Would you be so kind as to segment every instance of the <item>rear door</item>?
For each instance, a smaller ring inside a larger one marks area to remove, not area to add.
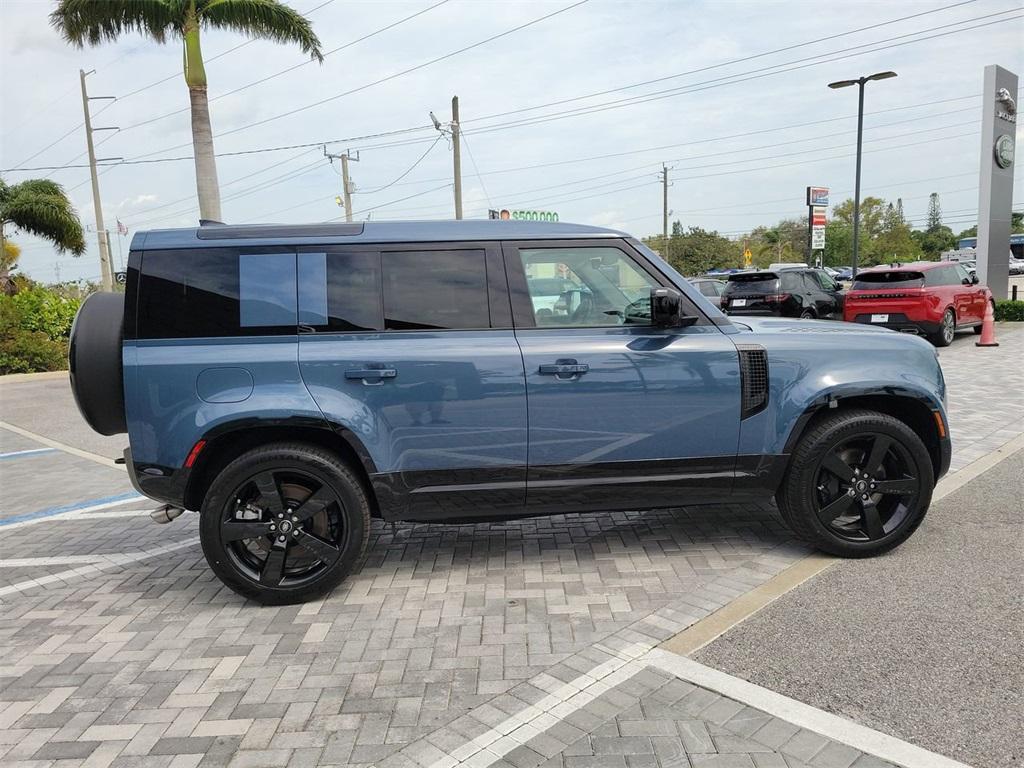
[[[511,313],[499,247],[485,242],[376,247],[301,248],[298,258],[299,277],[300,367],[304,381],[329,422],[356,435],[376,469],[373,482],[386,518],[428,519],[508,513],[520,510],[524,504],[527,449],[525,389],[522,358],[511,325]]]
[[[730,339],[702,316],[698,324],[683,329],[624,324],[631,308],[649,307],[650,288],[671,283],[623,242],[592,241],[506,244],[505,251],[518,339],[525,363],[529,416],[528,508],[539,511],[615,509],[680,504],[717,499],[731,491],[740,419],[740,379],[737,350]],[[566,292],[551,315],[535,309],[528,287],[540,277],[562,272],[581,289]],[[686,312],[700,315],[692,304]]]
[[[965,315],[961,320],[965,322],[981,322],[984,318],[986,299],[985,291],[983,287],[974,283],[970,274],[964,266],[957,263],[954,267],[961,286],[960,293],[969,297],[969,301],[965,301],[965,306],[969,307],[969,316]]]
[[[843,298],[840,286],[826,271],[816,269],[807,273],[808,280],[815,285],[817,292],[816,311],[818,318],[834,318],[841,319],[843,311]]]

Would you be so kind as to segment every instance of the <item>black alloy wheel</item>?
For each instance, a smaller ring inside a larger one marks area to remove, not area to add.
[[[242,482],[221,512],[220,539],[226,552],[238,569],[265,587],[296,586],[315,581],[318,575],[334,566],[340,558],[342,549],[339,542],[345,533],[341,512],[342,506],[339,496],[325,483],[312,475],[291,470],[283,471],[265,470]]]
[[[792,453],[786,475],[777,494],[779,510],[787,523],[797,535],[824,551],[844,557],[866,557],[892,549],[907,539],[922,522],[929,506],[934,485],[934,470],[931,457],[921,438],[906,424],[893,416],[869,410],[849,408],[823,413],[809,426]]]
[[[921,493],[920,480],[913,475],[914,465],[907,449],[887,434],[863,433],[856,437],[842,442],[822,458],[819,466],[816,488],[816,512],[821,523],[842,539],[859,542],[878,540],[891,533],[906,520],[912,500]]]
[[[338,456],[322,448],[303,444],[272,444],[246,452],[223,469],[210,486],[202,507],[200,529],[202,546],[210,567],[225,584],[240,594],[266,604],[284,604],[305,601],[331,590],[355,568],[367,548],[370,524],[369,501],[363,483]]]

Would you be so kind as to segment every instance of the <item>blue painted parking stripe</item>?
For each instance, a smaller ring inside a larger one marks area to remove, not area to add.
[[[0,520],[0,527],[13,524],[41,518],[49,517],[70,512],[78,511],[106,504],[114,504],[119,502],[146,498],[134,492],[100,498],[74,504],[53,507]]]
[[[0,453],[0,460],[8,460],[28,456],[52,453],[56,452],[56,448],[41,448],[37,449],[31,449],[4,453]]]

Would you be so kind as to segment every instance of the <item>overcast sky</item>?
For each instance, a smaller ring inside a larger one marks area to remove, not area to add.
[[[1024,75],[1024,4],[1019,0],[977,0],[973,2],[612,2],[605,0],[547,2],[294,0],[294,7],[308,12],[326,52],[353,43],[318,63],[308,63],[298,49],[212,32],[203,37],[216,150],[219,154],[305,144],[313,146],[222,157],[217,160],[226,221],[310,222],[339,217],[340,169],[323,158],[322,142],[333,152],[360,152],[352,167],[356,218],[452,218],[451,149],[430,124],[429,111],[449,121],[451,95],[459,95],[465,140],[462,153],[466,217],[485,217],[488,207],[557,211],[562,220],[613,226],[643,236],[661,230],[660,163],[670,165],[672,219],[732,235],[803,212],[807,184],[831,186],[833,202],[853,194],[856,89],[828,90],[826,83],[884,70],[898,71],[898,79],[868,84],[862,193],[902,199],[911,222],[922,223],[929,192],[939,192],[947,221],[955,232],[976,222],[983,66],[996,63]],[[190,156],[188,101],[178,44],[158,45],[135,35],[85,51],[67,46],[47,24],[52,4],[41,0],[0,0],[0,167],[7,183],[48,175],[64,185],[91,230],[95,215],[85,158],[78,69],[97,70],[87,79],[91,96],[118,96],[117,102],[93,101],[94,127],[119,126],[121,131],[97,133],[98,156],[137,160]],[[104,167],[100,179],[104,213],[118,262],[117,219],[131,230],[195,225],[198,217],[192,160]],[[41,241],[19,235],[22,270],[42,281],[99,277],[95,232],[89,231],[89,252],[82,258],[61,257]],[[1014,209],[1024,209],[1022,172],[1017,170]],[[523,28],[434,63],[427,63],[526,24]],[[13,167],[64,166],[60,171],[8,171]],[[257,85],[232,92],[290,67],[298,68]],[[355,41],[422,11],[419,15],[360,42]],[[376,138],[359,138],[404,129],[417,130]]]

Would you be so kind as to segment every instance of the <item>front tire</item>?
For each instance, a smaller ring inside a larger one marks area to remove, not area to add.
[[[809,309],[804,309],[800,315],[800,319],[815,319],[816,317],[815,313]]]
[[[867,557],[890,550],[905,541],[922,522],[929,506],[934,485],[934,471],[928,451],[919,437],[901,421],[882,413],[858,409],[838,412],[817,421],[798,443],[777,498],[783,517],[797,535],[823,551],[842,557]]]
[[[365,554],[370,528],[370,508],[366,490],[351,469],[331,453],[319,447],[297,443],[277,443],[254,449],[231,462],[214,480],[202,505],[200,525],[201,544],[209,565],[222,582],[239,594],[264,604],[278,605],[305,601],[328,592],[353,571]]]
[[[945,311],[941,320],[939,329],[931,338],[932,343],[937,347],[946,347],[950,345],[954,338],[956,325],[955,314],[951,308]]]

